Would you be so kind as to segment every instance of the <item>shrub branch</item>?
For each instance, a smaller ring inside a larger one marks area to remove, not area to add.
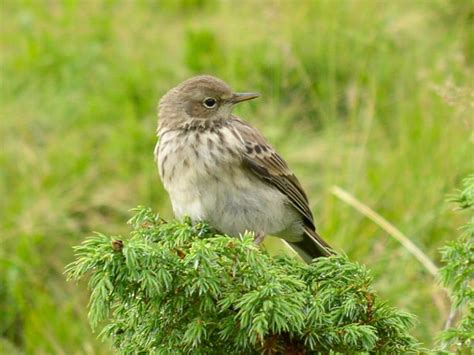
[[[165,223],[148,208],[139,207],[130,222],[132,230],[128,238],[114,237],[98,234],[88,238],[75,249],[76,260],[66,268],[69,279],[79,280],[88,275],[91,292],[89,316],[93,328],[102,327],[101,336],[111,339],[116,350],[121,353],[135,352],[208,354],[217,353],[241,354],[246,353],[284,353],[301,354],[333,351],[342,352],[372,352],[405,353],[417,350],[417,341],[407,333],[415,320],[410,314],[397,310],[380,301],[371,287],[372,278],[362,265],[350,262],[344,257],[321,258],[308,265],[290,257],[271,257],[255,245],[252,235],[247,234],[239,238],[216,235],[206,223],[193,224],[188,220]]]

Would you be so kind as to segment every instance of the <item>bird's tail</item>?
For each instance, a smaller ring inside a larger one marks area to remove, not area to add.
[[[318,233],[309,226],[305,226],[304,229],[303,240],[296,242],[289,242],[292,248],[296,250],[301,257],[307,262],[311,262],[312,259],[319,257],[325,257],[337,254],[323,239]]]

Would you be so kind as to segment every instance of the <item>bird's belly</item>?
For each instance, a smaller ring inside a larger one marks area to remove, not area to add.
[[[284,196],[278,191],[265,184],[249,173],[244,170],[242,171],[236,171],[223,179],[224,184],[217,184],[213,185],[209,195],[204,200],[204,204],[207,214],[206,219],[219,230],[227,234],[236,235],[242,233],[246,230],[258,232],[262,232],[266,234],[275,234],[287,228],[297,217],[292,208],[287,204]]]
[[[213,152],[207,145],[183,146],[179,149],[167,152],[167,158],[160,171],[165,187],[169,194],[172,202],[174,213],[177,218],[188,216],[195,220],[205,220],[221,232],[231,235],[237,235],[247,230],[269,234],[274,234],[300,226],[300,219],[296,211],[288,204],[285,196],[276,189],[263,182],[242,166],[238,155],[233,156]]]
[[[224,233],[231,235],[237,235],[247,230],[269,234],[276,234],[290,227],[298,218],[296,212],[287,204],[283,195],[278,191],[270,188],[265,184],[247,174],[235,171],[231,174],[223,173],[205,177],[201,175],[199,183],[191,183],[192,179],[188,180],[183,179],[180,189],[174,193],[170,193],[175,214],[179,218],[188,215],[194,220],[208,220],[212,226]]]

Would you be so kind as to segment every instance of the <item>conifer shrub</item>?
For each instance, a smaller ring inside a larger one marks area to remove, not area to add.
[[[205,223],[192,224],[190,220],[165,222],[149,208],[139,207],[130,222],[132,230],[126,238],[109,236],[99,233],[86,239],[83,244],[75,248],[76,260],[66,268],[69,279],[80,280],[88,275],[90,292],[89,317],[93,328],[101,327],[101,337],[110,339],[118,353],[228,354],[288,353],[301,354],[336,352],[403,353],[415,352],[418,348],[417,341],[408,333],[415,319],[409,314],[391,307],[378,298],[371,286],[372,279],[365,267],[340,256],[318,259],[307,265],[294,258],[270,256],[256,245],[252,234],[246,234],[238,238],[217,234]]]
[[[448,326],[448,329],[441,333],[440,337],[441,348],[452,352],[470,354],[474,346],[474,216],[471,214],[474,209],[474,174],[463,180],[463,189],[451,199],[457,205],[459,210],[466,211],[470,214],[468,223],[464,226],[462,235],[456,240],[450,243],[442,249],[442,261],[446,264],[440,271],[441,279],[444,286],[451,290],[451,296],[453,304],[453,315],[457,314],[461,315],[460,319],[456,324]]]

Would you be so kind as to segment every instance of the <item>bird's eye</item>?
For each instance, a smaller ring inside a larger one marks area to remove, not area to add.
[[[203,104],[206,108],[210,109],[214,108],[217,104],[217,100],[211,97],[210,97],[203,99]]]

